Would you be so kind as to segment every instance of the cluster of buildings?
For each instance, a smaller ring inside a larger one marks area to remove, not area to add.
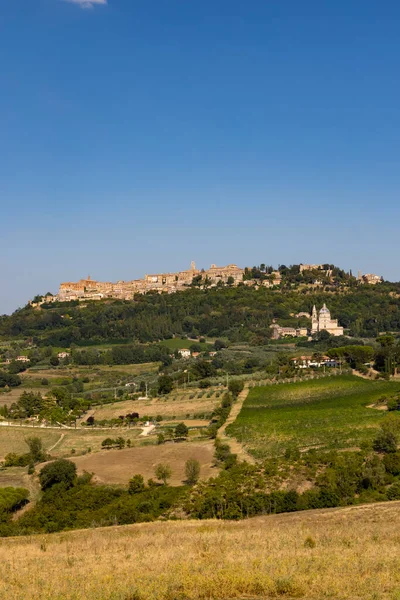
[[[56,301],[89,300],[100,300],[104,298],[113,298],[127,300],[132,300],[135,294],[143,294],[152,291],[171,293],[181,290],[192,284],[195,279],[200,287],[214,287],[221,283],[236,286],[241,283],[247,286],[261,286],[269,288],[282,285],[282,276],[279,270],[274,271],[262,279],[244,279],[245,269],[239,267],[235,264],[219,267],[213,263],[208,270],[196,269],[196,265],[193,261],[189,269],[176,272],[165,273],[147,274],[141,279],[127,281],[105,282],[94,280],[89,276],[76,282],[62,282],[56,296],[48,295],[33,306]],[[326,277],[332,277],[331,265],[315,264],[300,264],[300,274],[307,271],[318,272]],[[358,282],[374,285],[382,281],[382,277],[372,274],[362,275],[359,271]],[[318,278],[313,284],[323,284]],[[285,335],[294,335],[291,331]]]
[[[325,367],[333,367],[335,368],[339,366],[339,362],[327,356],[322,356],[318,359],[314,357],[310,356],[299,356],[291,359],[292,364],[297,368],[301,369]]]
[[[323,306],[318,312],[315,305],[314,306],[311,315],[304,312],[298,314],[297,317],[305,317],[311,320],[311,328],[305,327],[281,327],[275,322],[270,326],[272,330],[272,339],[279,339],[283,337],[305,337],[310,335],[314,335],[323,331],[327,331],[331,335],[336,336],[340,336],[344,335],[344,328],[338,324],[338,320],[332,319],[330,311],[324,302]]]
[[[138,293],[142,294],[153,291],[172,293],[183,289],[192,283],[194,279],[198,278],[199,284],[211,287],[217,286],[219,282],[235,285],[243,281],[244,270],[235,264],[219,267],[213,263],[208,270],[198,270],[192,261],[190,269],[178,272],[168,273],[146,274],[144,278],[130,281],[104,282],[93,280],[90,276],[77,282],[67,282],[61,283],[58,295],[44,300],[47,301],[66,301],[87,299],[88,300],[97,300],[105,298],[114,298],[130,300]]]
[[[360,271],[358,273],[357,280],[361,283],[372,285],[375,285],[383,282],[383,278],[381,276],[374,274],[366,274],[362,275]]]

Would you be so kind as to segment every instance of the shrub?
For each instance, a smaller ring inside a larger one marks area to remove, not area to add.
[[[188,436],[189,430],[187,426],[182,422],[177,425],[175,429],[175,437],[178,438],[185,438]]]
[[[135,475],[130,479],[129,484],[128,490],[130,494],[134,494],[143,492],[145,489],[145,485],[143,476],[139,474]]]
[[[46,490],[56,484],[61,483],[68,489],[74,485],[76,478],[76,465],[71,461],[64,459],[59,459],[44,466],[39,473],[39,479],[42,490]]]
[[[107,438],[102,441],[101,446],[104,448],[110,449],[114,444],[115,443],[113,439],[111,438]]]
[[[373,449],[378,452],[391,453],[396,452],[397,448],[397,440],[396,436],[392,431],[388,431],[382,430],[375,439],[373,443]]]
[[[310,536],[309,536],[305,539],[304,546],[304,547],[309,548],[315,548],[316,544],[315,540]]]
[[[234,397],[236,397],[242,392],[244,388],[244,384],[243,381],[236,379],[231,379],[228,385],[228,388]]]
[[[400,451],[397,452],[386,454],[383,459],[383,462],[387,473],[395,476],[400,475]]]
[[[389,500],[400,500],[400,481],[396,481],[388,490],[387,492],[387,496]]]

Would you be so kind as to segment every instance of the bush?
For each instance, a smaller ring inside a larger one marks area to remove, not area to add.
[[[243,381],[236,379],[231,379],[228,385],[228,388],[234,397],[236,397],[242,392],[244,388],[244,384]]]
[[[66,489],[70,488],[74,485],[76,478],[76,465],[71,461],[64,459],[59,459],[44,466],[39,473],[39,479],[42,490],[50,489],[54,484],[62,483]]]
[[[392,431],[386,431],[382,430],[375,439],[373,443],[373,449],[378,452],[391,453],[396,452],[397,448],[397,438]]]
[[[175,429],[175,437],[178,438],[185,438],[188,436],[189,430],[187,426],[182,422],[177,425]]]
[[[386,454],[383,459],[383,462],[387,473],[395,476],[400,475],[400,451],[397,452]]]
[[[145,489],[145,485],[143,476],[139,474],[135,475],[130,479],[129,484],[128,490],[130,494],[134,494],[143,492]]]
[[[387,492],[387,496],[389,500],[400,500],[400,481],[396,481],[388,490]]]

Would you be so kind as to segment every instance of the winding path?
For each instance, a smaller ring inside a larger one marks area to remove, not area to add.
[[[240,442],[235,438],[231,437],[226,434],[226,428],[235,421],[249,393],[249,388],[245,387],[238,397],[236,401],[233,405],[227,420],[221,427],[218,432],[218,437],[223,443],[228,443],[233,453],[237,455],[239,460],[246,461],[252,464],[256,463],[255,459],[251,456]]]
[[[47,452],[49,452],[53,450],[63,439],[65,437],[65,433],[62,433],[60,437],[53,446],[47,449]]]

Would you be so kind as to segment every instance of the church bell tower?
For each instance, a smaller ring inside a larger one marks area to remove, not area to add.
[[[319,330],[319,323],[317,311],[315,304],[313,307],[311,320],[312,322],[311,333],[313,334],[318,332]]]

